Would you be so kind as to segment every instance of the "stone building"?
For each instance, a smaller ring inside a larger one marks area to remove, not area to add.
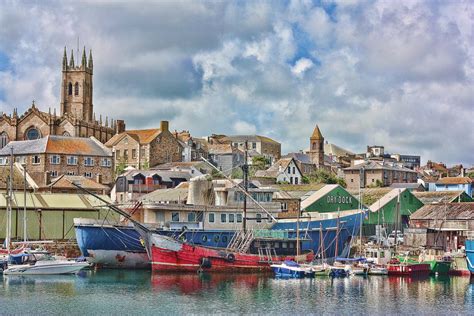
[[[7,146],[0,150],[0,165],[7,165],[11,156],[11,149],[13,146],[13,154],[15,161],[25,165],[28,173],[35,182],[41,187],[48,186],[51,182],[52,178],[56,178],[62,175],[79,175],[87,178],[94,179],[99,183],[110,185],[113,181],[113,163],[111,151],[107,148],[99,141],[93,137],[85,138],[64,136],[48,135],[46,137],[34,140],[15,141],[11,142]]]
[[[268,137],[257,135],[234,135],[230,136],[222,135],[213,135],[208,138],[210,144],[230,144],[234,147],[242,151],[246,150],[245,149],[245,145],[247,142],[247,151],[254,151],[268,159],[272,165],[276,161],[281,158],[281,143],[278,142]]]
[[[226,175],[231,175],[232,171],[236,169],[244,164],[245,153],[236,147],[235,147],[230,144],[208,144],[209,161],[213,164]]]
[[[175,129],[174,135],[180,142],[183,147],[183,155],[182,160],[183,162],[202,161],[201,158],[208,159],[208,155],[207,140],[203,139],[192,137],[189,130],[184,130],[178,133]]]
[[[324,137],[323,137],[319,128],[317,124],[310,138],[310,145],[309,154],[312,162],[319,168],[324,165]]]
[[[271,178],[271,183],[277,183],[302,184],[302,173],[299,168],[296,162],[293,158],[282,158],[266,170],[258,170],[255,174],[255,178],[260,179],[265,179],[270,180]]]
[[[116,167],[121,168],[132,167],[138,169],[147,169],[163,163],[181,161],[183,148],[177,139],[169,130],[169,121],[161,121],[159,129],[130,130],[117,134],[108,141],[105,145],[112,149],[113,154]]]
[[[4,147],[9,141],[33,140],[52,135],[79,137],[88,137],[92,136],[104,143],[110,139],[113,135],[125,130],[125,123],[121,120],[114,121],[107,118],[103,121],[101,116],[96,120],[93,107],[93,63],[91,51],[87,60],[84,48],[81,63],[76,65],[74,61],[74,57],[72,51],[69,62],[65,50],[63,58],[62,67],[60,114],[56,116],[56,110],[45,112],[39,110],[33,101],[32,105],[23,115],[19,115],[16,108],[11,115],[0,114],[0,148]]]
[[[343,169],[346,184],[348,189],[356,189],[360,187],[390,186],[394,183],[417,183],[417,172],[413,170],[403,167],[395,163],[381,163],[373,161],[368,161],[351,167]]]

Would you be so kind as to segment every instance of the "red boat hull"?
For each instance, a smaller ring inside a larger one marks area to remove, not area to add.
[[[228,252],[222,249],[211,248],[193,245],[183,242],[173,241],[168,243],[170,247],[166,246],[166,243],[152,243],[150,248],[152,268],[153,271],[195,271],[199,270],[210,271],[219,271],[223,272],[230,271],[236,272],[253,271],[271,271],[270,264],[287,260],[294,260],[294,257],[275,257],[269,258],[251,254],[245,254],[234,252]],[[304,261],[312,261],[313,253],[305,255]],[[156,238],[164,238],[155,234]]]
[[[402,275],[406,276],[425,275],[429,275],[431,271],[431,269],[430,264],[392,264],[387,267],[389,276],[390,275]]]

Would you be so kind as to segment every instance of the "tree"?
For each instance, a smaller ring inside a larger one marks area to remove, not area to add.
[[[252,159],[252,169],[257,170],[264,170],[268,168],[270,164],[270,160],[267,158],[261,155],[257,156],[254,156]]]
[[[123,161],[120,161],[116,167],[115,171],[117,176],[122,174],[124,171],[126,167],[126,163],[122,160]]]
[[[318,169],[318,170],[312,172],[308,175],[304,177],[303,178],[303,183],[314,183],[333,184],[338,184],[344,187],[346,187],[346,183],[344,179],[338,177],[327,171],[322,169]]]

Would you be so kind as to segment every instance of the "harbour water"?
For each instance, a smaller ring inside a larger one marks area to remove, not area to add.
[[[293,280],[275,279],[272,275],[252,274],[153,274],[147,271],[102,270],[100,271],[84,271],[76,276],[3,276],[0,280],[0,314],[69,315],[104,315],[209,314],[318,314],[357,315],[361,314],[382,315],[402,314],[407,315],[470,314],[474,314],[474,281],[468,277],[428,277],[420,279],[414,279],[403,277],[353,277],[332,279],[325,277],[310,279]]]

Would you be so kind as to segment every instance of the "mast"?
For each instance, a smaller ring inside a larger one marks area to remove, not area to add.
[[[321,263],[325,262],[324,261],[324,250],[323,235],[322,228],[322,224],[320,221],[320,243],[321,259]]]
[[[400,203],[400,190],[398,190],[396,214],[395,232],[394,240],[395,242],[394,251],[396,255],[397,249],[398,229],[399,225],[399,221]]]
[[[244,190],[246,194],[244,194],[243,209],[243,215],[242,228],[245,234],[247,227],[247,204],[248,184],[248,160],[247,162],[248,156],[247,146],[248,142],[246,141],[245,140],[244,159],[244,164],[242,168],[243,172],[243,178]]]
[[[340,216],[339,218],[340,212],[340,207],[338,207],[338,212],[337,221],[336,232],[335,243],[336,241],[335,248],[335,259],[337,258],[338,248],[338,242],[339,228],[339,224]]]
[[[299,257],[300,253],[300,241],[299,234],[300,236],[299,230],[300,214],[300,210],[299,208],[297,214],[296,231],[296,250],[297,258]]]
[[[11,149],[10,160],[10,172],[8,180],[8,190],[7,199],[8,203],[7,212],[7,226],[6,239],[6,243],[8,255],[10,255],[11,232],[12,226],[12,196],[13,184],[12,180],[13,176],[13,145],[9,148]]]
[[[26,162],[23,167],[24,185],[24,200],[23,219],[23,228],[24,242],[26,245],[27,239],[27,224],[26,226],[27,218],[27,208],[26,203],[27,197],[26,193],[27,189],[26,178]]]

